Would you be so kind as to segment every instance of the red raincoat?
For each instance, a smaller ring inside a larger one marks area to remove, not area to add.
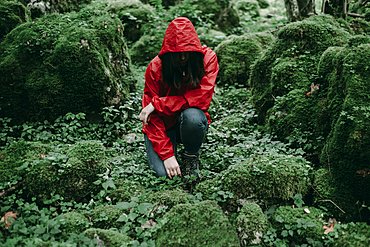
[[[165,34],[160,53],[151,61],[146,70],[145,77],[145,85],[142,102],[143,109],[150,103],[154,106],[155,110],[152,114],[148,125],[143,125],[143,131],[148,137],[152,144],[154,150],[159,156],[163,160],[174,156],[173,147],[165,131],[175,124],[182,110],[192,107],[198,108],[204,111],[210,124],[210,117],[207,111],[209,107],[215,86],[215,82],[219,68],[216,55],[210,48],[202,47],[199,38],[193,25],[187,18],[181,17],[172,21],[168,27]],[[160,55],[169,52],[184,52],[187,51],[196,51],[204,54],[204,58],[205,74],[201,81],[200,85],[193,87],[187,84],[183,84],[179,89],[169,86],[162,80],[161,62]]]

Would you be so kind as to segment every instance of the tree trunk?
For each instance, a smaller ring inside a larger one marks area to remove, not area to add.
[[[336,18],[341,18],[346,19],[348,14],[349,2],[349,0],[324,0],[323,3],[323,8],[322,6],[323,13],[332,15],[333,16]]]
[[[289,22],[300,21],[305,18],[315,14],[315,4],[314,0],[285,0],[285,4],[287,15],[288,20]]]

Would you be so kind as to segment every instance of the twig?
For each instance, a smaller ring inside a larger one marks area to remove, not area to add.
[[[321,179],[321,177],[330,172],[325,172],[327,173],[323,173],[314,183],[314,184]]]
[[[0,194],[0,198],[1,198],[7,194],[7,193],[16,189],[21,185],[26,182],[24,181],[26,180],[23,180],[21,181],[7,189],[3,189],[1,193]]]
[[[331,170],[330,161],[328,153],[328,145],[327,143],[326,149],[326,153],[328,158],[328,162],[329,170],[330,177],[332,180]]]
[[[345,214],[345,211],[344,211],[333,202],[334,201],[328,200],[320,200],[316,202],[323,202],[327,201],[330,202],[335,206],[342,212]],[[315,202],[312,206],[317,203]]]
[[[317,152],[319,153],[315,153],[310,155],[303,156],[303,158],[306,158],[304,159],[311,157],[316,156],[321,154],[321,152]]]
[[[314,189],[317,194],[323,199],[326,199],[322,196],[321,195],[313,186],[313,185],[310,184],[310,185],[312,188],[313,189]]]

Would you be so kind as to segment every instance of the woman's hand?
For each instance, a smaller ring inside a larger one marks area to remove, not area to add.
[[[181,177],[181,173],[180,168],[175,156],[173,156],[165,160],[164,161],[164,166],[168,175],[170,179],[175,176],[177,175]]]
[[[153,103],[149,103],[145,108],[143,108],[138,117],[139,117],[139,120],[145,124],[143,125],[148,125],[148,123],[150,120],[151,114],[155,109],[153,105],[151,104]]]

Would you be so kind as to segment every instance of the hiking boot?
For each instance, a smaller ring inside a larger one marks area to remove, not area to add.
[[[182,158],[182,163],[180,167],[181,171],[182,179],[183,182],[187,182],[191,179],[187,178],[184,177],[188,175],[190,176],[194,175],[196,178],[196,180],[199,180],[199,174],[195,172],[195,170],[199,170],[199,155],[191,155],[184,153],[183,152],[181,156]]]

